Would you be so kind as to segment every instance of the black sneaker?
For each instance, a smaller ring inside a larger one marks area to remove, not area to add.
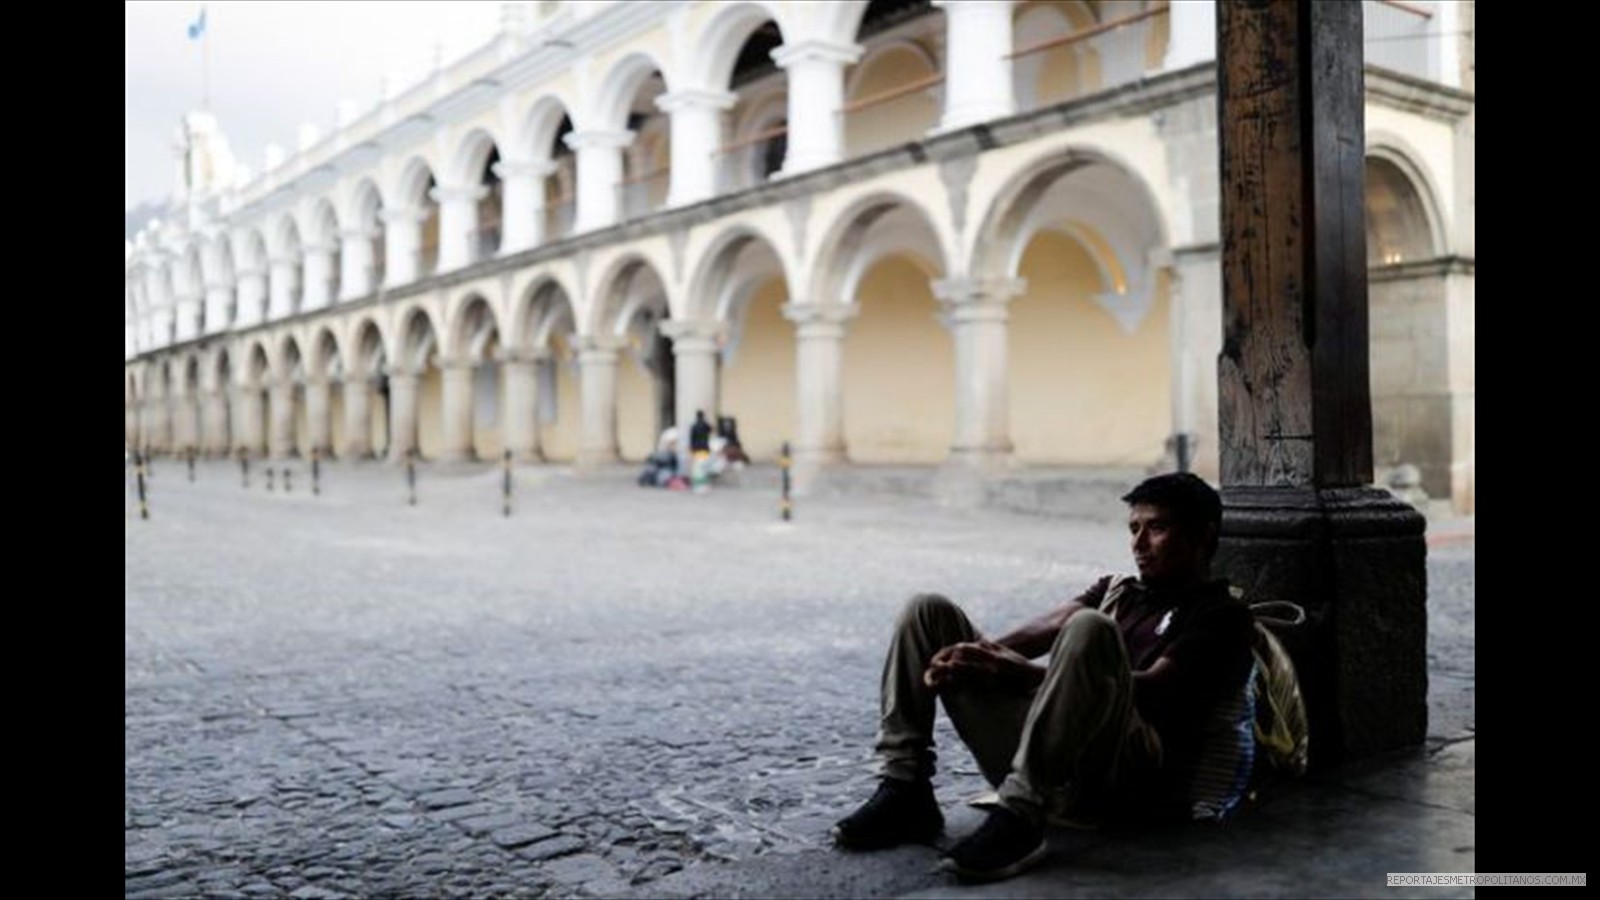
[[[1019,815],[1003,806],[992,810],[977,831],[960,841],[949,850],[941,866],[963,879],[971,881],[992,881],[1012,877],[1023,872],[1043,859],[1048,851],[1042,828],[1033,825]]]
[[[930,782],[926,781],[911,782],[890,778],[883,778],[873,796],[854,812],[837,823],[832,832],[836,845],[851,850],[879,850],[905,843],[925,843],[931,841],[942,831],[944,821]]]

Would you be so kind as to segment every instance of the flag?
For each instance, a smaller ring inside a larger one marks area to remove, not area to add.
[[[202,6],[198,16],[197,20],[189,25],[187,30],[188,36],[191,40],[197,40],[204,34],[206,22],[206,11],[204,6]]]

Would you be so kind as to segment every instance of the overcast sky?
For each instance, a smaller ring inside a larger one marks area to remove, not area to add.
[[[208,44],[211,108],[236,157],[256,173],[262,170],[266,145],[275,142],[292,153],[300,123],[312,122],[325,134],[333,127],[339,101],[349,99],[363,111],[378,100],[381,80],[388,73],[400,75],[402,87],[429,71],[436,42],[443,45],[447,63],[491,38],[499,26],[500,2],[289,2],[207,2],[204,36],[192,41],[187,32],[203,5],[197,2],[125,2],[125,209],[170,195],[175,174],[170,140],[184,112],[201,107],[202,42]]]

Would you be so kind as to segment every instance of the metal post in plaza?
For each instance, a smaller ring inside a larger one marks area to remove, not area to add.
[[[249,467],[248,450],[241,446],[238,450],[238,454],[240,466],[242,487],[249,488]]]
[[[146,461],[148,457],[140,451],[135,451],[135,464],[136,480],[141,519],[149,520],[149,513],[146,492]]]
[[[506,449],[503,454],[503,515],[509,517],[511,513],[512,487],[512,454],[510,449]]]
[[[790,521],[792,517],[791,480],[792,458],[790,444],[786,441],[782,444],[780,457],[781,481],[781,518],[785,521]]]
[[[190,483],[195,482],[195,450],[193,446],[188,446],[186,450],[187,476]]]
[[[284,493],[290,493],[292,485],[291,479],[292,471],[287,465],[283,469],[283,485]]]
[[[312,494],[315,496],[320,495],[320,448],[313,448],[311,452],[311,466]]]
[[[413,448],[407,451],[406,460],[406,475],[409,495],[408,504],[414,506],[417,504],[416,489],[416,483],[415,464],[416,450]]]
[[[266,477],[267,481],[266,486],[268,491],[270,492],[274,490],[274,469],[269,465],[266,469]]]

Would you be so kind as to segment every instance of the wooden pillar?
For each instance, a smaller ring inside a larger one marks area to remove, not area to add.
[[[1219,431],[1225,517],[1216,570],[1247,590],[1250,600],[1288,599],[1305,606],[1311,621],[1290,647],[1299,666],[1311,721],[1311,762],[1320,766],[1422,742],[1426,735],[1426,579],[1422,516],[1373,486],[1365,244],[1362,5],[1304,0],[1223,0],[1218,6],[1219,136],[1224,335],[1218,363]]]

